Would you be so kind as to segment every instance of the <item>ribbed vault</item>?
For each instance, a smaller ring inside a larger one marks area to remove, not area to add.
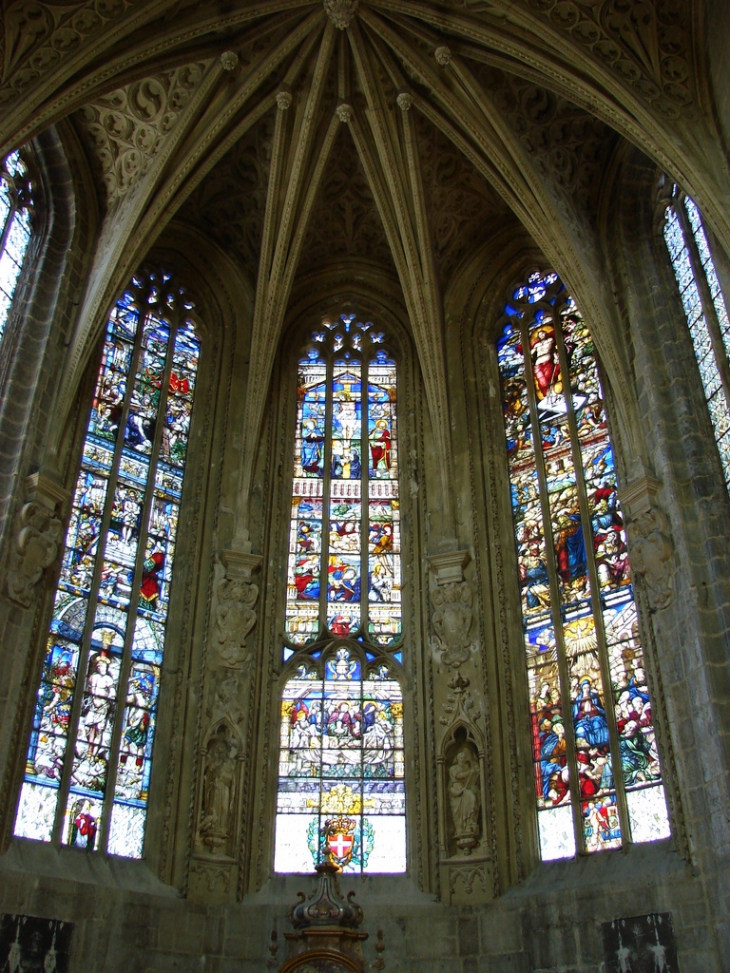
[[[421,368],[440,469],[444,471],[443,495],[449,497],[450,421],[443,349],[443,292],[460,261],[497,227],[517,220],[573,288],[593,329],[609,375],[616,376],[619,419],[631,441],[619,376],[626,375],[616,303],[606,290],[603,257],[595,230],[602,174],[620,138],[631,140],[699,196],[726,197],[723,166],[695,165],[711,127],[704,94],[687,80],[697,76],[692,16],[680,0],[626,4],[606,0],[590,5],[550,0],[282,0],[216,5],[160,0],[27,5],[18,1],[5,5],[0,145],[14,145],[69,115],[90,157],[104,214],[90,287],[84,297],[58,408],[66,412],[109,302],[172,217],[190,223],[241,264],[255,287],[241,495],[245,507],[271,374],[295,276],[353,256],[382,265],[399,279]],[[720,235],[726,232],[726,214],[707,205]]]

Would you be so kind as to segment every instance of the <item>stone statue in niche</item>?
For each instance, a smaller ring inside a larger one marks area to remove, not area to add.
[[[448,770],[448,796],[451,812],[453,832],[452,836],[458,848],[466,855],[471,854],[471,850],[478,844],[480,832],[480,819],[481,793],[479,760],[465,743],[457,752]]]
[[[247,648],[246,638],[255,626],[257,617],[254,607],[258,597],[259,589],[256,584],[237,578],[225,578],[218,587],[218,606],[216,610],[216,623],[218,631],[219,653],[223,662],[230,666],[243,666],[250,658]]]
[[[673,556],[673,545],[668,534],[669,524],[663,512],[656,508],[651,508],[642,513],[629,526],[629,536],[632,542],[630,553],[632,570],[644,580],[649,604],[652,610],[657,610],[667,607],[672,600]]]
[[[236,772],[235,749],[228,739],[225,727],[220,727],[208,746],[203,784],[202,818],[199,830],[201,841],[214,854],[219,855],[224,853],[232,832],[233,806]]]

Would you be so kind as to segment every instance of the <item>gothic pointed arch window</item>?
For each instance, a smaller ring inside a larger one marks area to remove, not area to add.
[[[707,232],[698,208],[692,199],[674,185],[671,201],[666,210],[664,228],[664,237],[679,289],[720,457],[726,484],[730,491],[730,364],[727,359],[730,352],[730,322],[725,299],[713,258]]]
[[[110,312],[82,455],[38,687],[14,832],[18,836],[140,859],[143,851],[161,666],[163,658],[185,465],[200,349],[192,301],[168,273],[156,271],[137,274]]]
[[[536,272],[511,292],[497,349],[502,394],[529,692],[533,777],[541,858],[548,860],[669,837],[669,823],[627,551],[624,523],[617,495],[617,479],[593,341],[575,303],[556,274]]]
[[[0,165],[0,341],[4,333],[16,288],[31,239],[31,224],[33,212],[33,195],[27,167],[17,151],[7,155]]]
[[[403,738],[401,568],[396,364],[382,329],[349,313],[327,318],[311,334],[299,364],[283,656],[285,679],[282,696],[275,862],[276,871],[309,871],[321,861],[330,861],[346,872],[403,872],[406,866],[406,848]]]

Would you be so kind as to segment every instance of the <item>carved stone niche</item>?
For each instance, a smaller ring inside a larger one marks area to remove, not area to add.
[[[34,592],[44,573],[54,565],[58,556],[63,535],[63,523],[59,515],[68,497],[67,492],[46,476],[36,473],[26,479],[26,502],[20,511],[6,575],[5,589],[9,598],[23,607],[28,607],[31,603]]]
[[[223,720],[209,732],[207,742],[200,755],[201,768],[194,856],[191,864],[190,893],[205,894],[207,901],[212,894],[217,901],[228,900],[229,891],[236,888],[234,874],[237,864],[236,856],[239,843],[238,808],[241,775],[242,749],[235,730],[227,721]]]
[[[226,575],[218,585],[215,618],[219,658],[226,667],[243,669],[249,665],[253,657],[247,640],[257,621],[256,605],[260,589],[252,580],[253,575],[261,566],[262,556],[243,552],[227,550],[221,552],[221,559],[226,569]]]
[[[449,888],[452,902],[475,903],[492,899],[492,866],[487,844],[486,807],[486,773],[484,747],[481,735],[472,722],[459,719],[453,724],[443,740],[438,761],[439,766],[441,865],[444,886]]]
[[[668,607],[673,599],[674,549],[667,516],[655,502],[660,483],[647,474],[628,484],[620,496],[622,507],[628,519],[629,556],[633,574],[640,588],[644,589],[650,609],[656,611]]]

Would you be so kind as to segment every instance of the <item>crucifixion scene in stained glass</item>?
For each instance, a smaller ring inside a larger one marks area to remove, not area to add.
[[[398,486],[397,387],[395,362],[386,350],[384,334],[369,322],[361,322],[353,314],[323,320],[299,365],[293,490],[289,548],[285,636],[295,646],[309,643],[326,627],[330,634],[342,637],[361,633],[382,646],[394,644],[401,635],[401,586],[400,509]]]
[[[281,701],[280,750],[275,863],[276,871],[306,871],[327,860],[346,872],[403,872],[406,866],[405,796],[403,747],[401,564],[396,362],[388,351],[384,331],[351,313],[323,319],[321,327],[313,331],[299,365],[283,660],[288,673]]]

